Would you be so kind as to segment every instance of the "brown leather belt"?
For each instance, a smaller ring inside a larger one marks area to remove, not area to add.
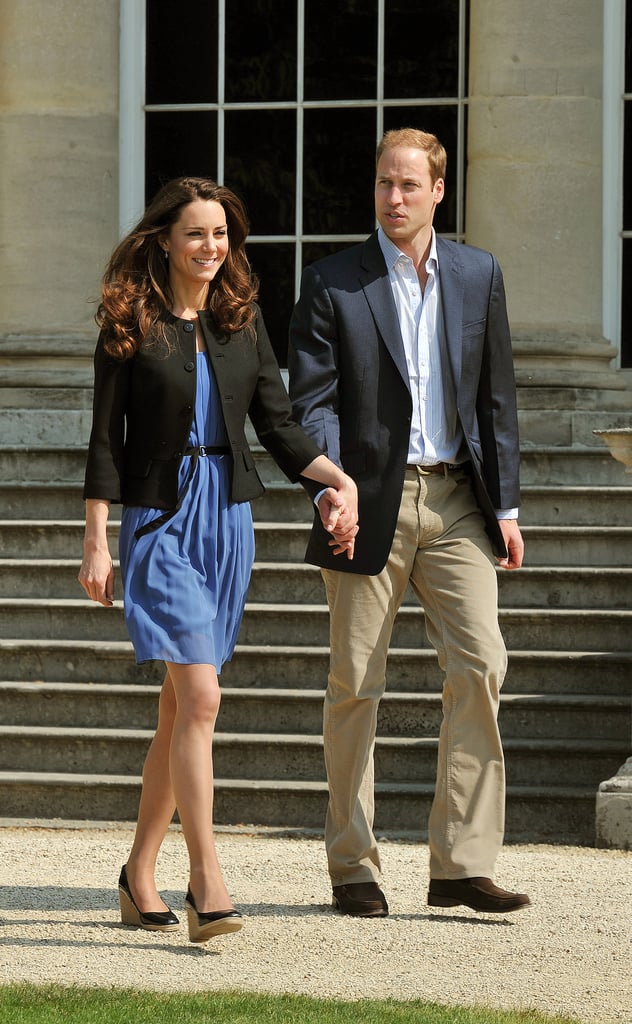
[[[417,471],[419,470],[424,473],[434,473],[444,475],[446,475],[449,469],[454,469],[455,467],[443,462],[441,462],[436,464],[428,465],[408,464],[406,468],[411,471]]]

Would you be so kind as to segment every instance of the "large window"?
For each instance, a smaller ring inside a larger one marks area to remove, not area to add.
[[[437,209],[436,229],[452,238],[463,239],[468,0],[336,0],[179,0],[147,0],[144,13],[145,77],[143,85],[144,201],[166,180],[184,174],[211,176],[241,194],[250,215],[249,257],[261,280],[261,306],[279,358],[284,362],[288,323],[304,264],[364,237],[374,228],[373,179],[375,145],[384,130],[410,125],[435,132],[448,149],[447,199]]]

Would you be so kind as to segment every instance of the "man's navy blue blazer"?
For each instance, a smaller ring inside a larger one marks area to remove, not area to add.
[[[403,343],[385,261],[375,232],[364,242],[306,267],[291,322],[288,364],[294,415],[317,445],[356,480],[359,492],[359,528],[353,561],[335,556],[316,514],[305,560],[332,569],[375,575],[385,566],[393,541],[405,475],[412,414],[412,404]],[[519,445],[513,360],[502,273],[495,258],[489,252],[437,237],[440,286],[450,378],[465,443],[463,455],[495,554],[504,557],[507,552],[494,510],[519,506]],[[318,489],[304,482],[311,494]]]

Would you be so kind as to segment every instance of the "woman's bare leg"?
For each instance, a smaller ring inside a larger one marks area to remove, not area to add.
[[[175,811],[176,803],[171,782],[169,763],[173,726],[177,709],[175,693],[170,675],[167,670],[160,694],[157,729],[146,756],[143,769],[143,782],[134,841],[127,862],[127,876],[131,891],[139,910],[146,912],[161,912],[167,909],[157,891],[154,877],[157,858],[160,847]]]
[[[171,739],[170,762],[171,783],[189,855],[190,865],[190,886],[197,910],[201,913],[233,909],[233,904],[225,885],[216,853],[213,832],[213,777],[212,744],[215,726],[220,704],[220,690],[215,667],[207,664],[187,665],[168,663],[168,671],[172,681],[177,707]]]

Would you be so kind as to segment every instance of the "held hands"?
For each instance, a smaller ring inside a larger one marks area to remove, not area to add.
[[[358,530],[357,489],[353,480],[345,475],[344,481],[339,489],[329,487],[322,495],[318,503],[321,520],[325,529],[333,536],[329,543],[335,556],[346,552],[348,559],[353,559],[355,540]]]
[[[517,569],[521,567],[524,555],[524,542],[518,525],[518,521],[514,519],[499,519],[498,524],[502,533],[507,548],[508,554],[507,558],[502,559],[498,559],[498,563],[501,568],[508,569]]]
[[[79,582],[90,599],[107,607],[112,607],[114,599],[114,571],[109,550],[101,549],[85,553],[78,576]]]

